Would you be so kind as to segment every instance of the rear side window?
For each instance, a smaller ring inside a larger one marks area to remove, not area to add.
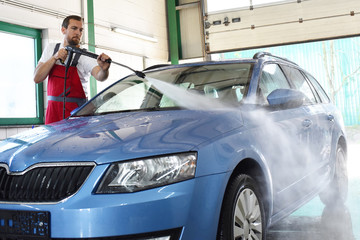
[[[283,69],[287,77],[292,84],[293,84],[294,88],[302,92],[307,97],[304,104],[308,105],[317,103],[316,97],[315,96],[308,82],[302,73],[297,69],[290,67],[286,66],[282,66]]]
[[[289,83],[286,78],[283,72],[277,64],[268,64],[263,67],[258,90],[258,101],[260,104],[264,104],[268,103],[266,99],[269,94],[273,91],[277,89],[289,89],[290,87]]]
[[[329,103],[330,101],[329,97],[328,96],[324,90],[318,82],[314,77],[307,73],[304,73],[309,80],[312,84],[317,92],[320,98],[322,103]]]

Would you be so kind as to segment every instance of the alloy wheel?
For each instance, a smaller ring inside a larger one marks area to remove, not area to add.
[[[261,211],[258,199],[254,192],[251,189],[247,188],[241,191],[236,201],[236,203],[233,222],[234,226],[234,239],[242,239],[246,240],[255,239],[262,239],[262,228]]]

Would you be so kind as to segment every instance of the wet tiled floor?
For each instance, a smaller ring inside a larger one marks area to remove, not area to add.
[[[272,226],[269,230],[267,238],[269,240],[303,240],[307,239],[316,240],[360,240],[360,138],[351,138],[350,135],[348,154],[348,165],[349,189],[348,198],[344,205],[340,205],[333,207],[325,207],[318,197],[313,200],[299,209],[291,215]]]

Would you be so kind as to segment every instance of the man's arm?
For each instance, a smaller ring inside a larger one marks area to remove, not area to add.
[[[48,61],[44,63],[45,62],[39,62],[35,70],[34,77],[34,82],[36,83],[40,83],[44,81],[49,74],[49,73],[56,61],[55,57],[51,57]]]
[[[104,61],[111,58],[105,54],[103,52],[102,54],[98,56],[97,61],[98,65],[93,68],[91,72],[92,76],[93,76],[99,81],[104,81],[108,78],[109,72],[110,63]]]
[[[35,70],[34,77],[34,82],[36,83],[40,83],[44,81],[49,74],[56,61],[60,59],[61,60],[65,61],[65,60],[67,56],[67,51],[63,48],[62,48],[48,60],[45,62],[39,62]]]

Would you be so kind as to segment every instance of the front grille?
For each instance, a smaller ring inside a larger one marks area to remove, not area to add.
[[[21,175],[8,174],[6,167],[0,167],[0,201],[7,202],[32,202],[36,203],[47,202],[58,202],[72,195],[77,192],[89,175],[94,167],[94,165],[75,165],[50,166],[41,166],[35,167]]]

